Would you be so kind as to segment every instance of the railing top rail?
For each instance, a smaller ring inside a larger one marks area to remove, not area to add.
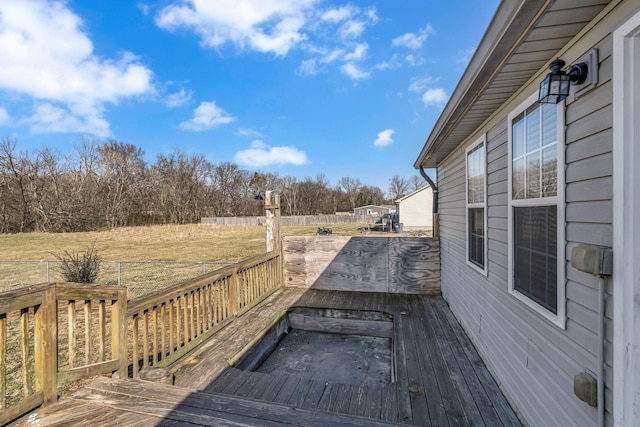
[[[224,265],[235,264],[237,261],[173,261],[151,260],[101,260],[100,263],[111,264],[162,264],[173,265],[177,264],[188,265]],[[21,259],[19,260],[0,260],[0,263],[60,263],[60,260],[50,260],[46,259],[34,260],[27,260]]]
[[[40,304],[42,300],[42,293],[51,287],[51,284],[44,283],[15,290],[11,290],[0,293],[0,314],[4,314],[13,311],[34,306]]]
[[[217,281],[224,277],[229,277],[236,272],[262,263],[277,257],[280,255],[280,251],[274,251],[258,255],[232,265],[227,266],[194,279],[184,282],[178,286],[161,290],[151,294],[133,299],[128,303],[128,315],[131,316],[169,300],[175,298],[209,283]]]
[[[122,286],[98,285],[71,283],[55,283],[56,287],[58,300],[64,299],[73,300],[89,300],[94,299],[107,300],[111,299],[114,300],[118,299],[121,292],[126,292],[127,288]]]
[[[41,284],[3,292],[0,293],[0,314],[5,314],[9,312],[38,305],[42,303],[42,293],[46,290],[55,289],[58,300],[68,299],[73,300],[118,300],[120,292],[126,292],[126,287],[101,285],[93,285],[66,283],[45,283]]]

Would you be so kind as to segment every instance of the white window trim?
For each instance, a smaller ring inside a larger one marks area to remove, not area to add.
[[[637,163],[640,159],[638,144],[640,129],[637,119],[639,114],[640,100],[638,89],[640,82],[638,71],[640,64],[640,13],[638,12],[613,33],[613,216],[613,240],[614,258],[613,291],[613,321],[615,326],[613,334],[613,367],[614,425],[621,427],[637,426],[640,419],[640,378],[640,313],[638,309],[640,290],[640,267],[637,261],[637,255],[640,248],[640,227],[636,218],[640,211],[640,190],[637,184],[640,180]]]
[[[558,104],[557,115],[557,159],[558,163],[557,174],[557,196],[532,199],[512,200],[512,123],[514,118],[536,102],[537,102],[537,91],[508,115],[508,240],[508,290],[510,294],[540,315],[562,329],[566,329],[566,291],[565,268],[566,261],[565,224],[565,132],[564,118],[565,106],[564,100]],[[513,206],[545,206],[553,204],[557,205],[557,255],[558,259],[557,274],[557,315],[551,312],[535,302],[525,295],[515,289],[513,280],[514,270],[513,261],[514,257],[513,228]]]
[[[465,150],[465,230],[466,250],[465,255],[466,263],[474,269],[485,276],[488,274],[488,232],[487,227],[488,223],[487,200],[487,154],[486,133],[482,137],[477,140]],[[476,148],[483,143],[484,151],[483,161],[484,169],[484,197],[482,203],[474,203],[470,204],[468,198],[468,156],[469,152]],[[469,231],[469,208],[484,208],[483,223],[484,223],[483,262],[484,267],[482,268],[469,260],[469,242],[470,238]]]

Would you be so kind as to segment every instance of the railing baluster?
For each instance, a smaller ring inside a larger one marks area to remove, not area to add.
[[[139,342],[140,344],[139,335],[139,315],[136,313],[133,317],[132,327],[133,329],[132,333],[133,347],[133,378],[138,378],[139,374]]]
[[[175,330],[174,328],[175,320],[174,312],[175,308],[175,301],[173,298],[169,303],[169,355],[173,354],[174,350],[175,340],[175,334],[174,336]]]
[[[91,329],[91,300],[85,300],[84,303],[85,330],[85,364],[89,365],[92,361],[91,359],[92,353],[92,347],[91,342],[92,338]]]
[[[175,339],[175,346],[177,352],[180,348],[182,323],[181,306],[181,297],[177,296],[175,304],[175,330],[176,334]]]
[[[75,329],[76,317],[75,300],[69,300],[68,303],[68,361],[70,369],[75,367],[76,345],[77,347]]]
[[[6,408],[6,361],[7,326],[6,314],[2,313],[0,316],[0,409]]]
[[[189,317],[190,337],[190,341],[193,341],[195,338],[195,332],[194,311],[194,291],[190,291],[188,298],[189,310]]]
[[[201,328],[202,324],[201,317],[201,304],[202,288],[198,288],[195,292],[194,296],[195,314],[196,331],[195,335],[196,337],[200,335],[202,331]]]
[[[142,324],[143,329],[142,333],[143,337],[143,369],[148,368],[149,364],[149,314],[146,309],[143,314],[143,326]]]
[[[166,324],[166,304],[164,301],[160,306],[160,325],[161,341],[161,345],[160,356],[161,360],[164,360],[167,354],[166,349],[166,331],[167,333]]]
[[[30,356],[29,339],[29,329],[28,325],[29,315],[29,308],[24,308],[20,310],[20,317],[21,355],[22,361],[21,372],[23,391],[24,397],[28,397],[33,391],[31,376],[29,370],[29,360]]]
[[[181,347],[185,345],[189,340],[188,314],[188,299],[189,295],[188,293],[183,295],[182,301],[183,305],[183,318],[184,322],[183,331],[183,336],[182,343]]]
[[[159,351],[158,344],[158,335],[159,331],[158,324],[158,306],[155,306],[152,310],[153,323],[153,327],[151,332],[153,335],[152,339],[153,343],[153,366],[157,366],[158,362],[158,355]]]
[[[106,353],[105,349],[106,337],[106,300],[100,300],[98,305],[99,339],[99,361],[101,362],[105,360]],[[113,358],[116,358],[115,354]],[[113,325],[113,319],[112,322]]]

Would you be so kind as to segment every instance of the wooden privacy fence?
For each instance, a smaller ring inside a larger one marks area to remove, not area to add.
[[[42,404],[52,403],[57,400],[58,387],[70,381],[100,374],[118,371],[126,372],[128,363],[126,357],[126,288],[53,283],[2,293],[0,297],[0,424],[4,424]]]
[[[380,217],[372,215],[302,215],[298,216],[281,216],[281,226],[327,225],[336,224],[345,224],[349,223],[364,224],[373,223]],[[201,219],[201,225],[225,225],[248,226],[264,226],[266,222],[266,217],[262,216],[256,216],[252,217],[209,217]]]
[[[156,366],[167,366],[186,354],[229,322],[260,302],[282,285],[280,250],[276,250],[224,268],[157,293],[127,302],[125,287],[70,284],[46,284],[0,293],[0,426],[40,406],[57,401],[59,387],[72,381],[97,375],[116,372],[120,375],[138,377],[141,369]]]
[[[440,284],[440,266],[439,243],[437,239],[431,238],[397,237],[355,237],[326,235],[328,236],[286,236],[283,240],[283,274],[285,287],[331,290],[373,292],[380,292],[439,295],[441,291]]]

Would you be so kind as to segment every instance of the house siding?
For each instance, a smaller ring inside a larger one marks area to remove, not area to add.
[[[597,377],[598,278],[572,268],[569,261],[572,250],[579,242],[609,246],[613,245],[612,156],[612,32],[629,14],[629,9],[639,9],[640,5],[624,2],[573,45],[567,47],[564,59],[571,64],[594,46],[599,52],[599,83],[593,90],[565,104],[565,229],[566,329],[561,329],[508,293],[508,258],[510,254],[508,243],[508,114],[528,95],[538,90],[536,81],[502,107],[485,128],[480,128],[459,148],[438,166],[442,289],[443,295],[525,422],[534,425],[593,426],[597,424],[597,410],[578,399],[573,392],[573,376],[586,371]],[[464,148],[486,132],[487,150],[488,273],[486,277],[466,264],[465,201],[465,167]],[[606,425],[612,425],[612,364],[613,310],[611,284],[607,281],[605,341],[605,389]]]

